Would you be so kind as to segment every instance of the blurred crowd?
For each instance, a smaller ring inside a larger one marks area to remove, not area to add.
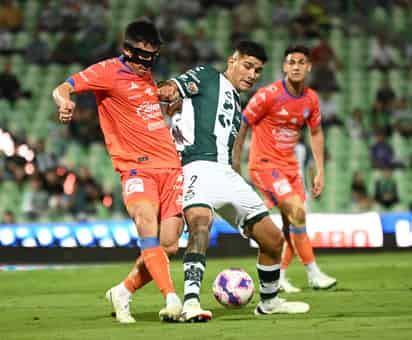
[[[149,2],[135,15],[150,17],[161,30],[165,42],[160,59],[155,68],[156,77],[160,80],[182,71],[196,64],[220,62],[225,57],[208,36],[205,27],[197,23],[214,11],[228,10],[229,39],[228,46],[240,39],[251,38],[257,30],[269,31],[281,28],[287,33],[289,42],[306,44],[312,48],[313,69],[309,85],[318,90],[326,135],[331,127],[342,129],[351,139],[361,140],[369,145],[371,169],[378,169],[379,175],[371,193],[364,179],[369,175],[360,171],[353,174],[352,195],[348,200],[349,209],[356,211],[368,211],[375,201],[381,209],[392,209],[399,201],[397,184],[392,172],[411,167],[412,159],[397,159],[389,139],[396,133],[409,140],[412,134],[411,99],[396,93],[391,84],[389,74],[394,69],[408,73],[412,82],[412,32],[390,30],[380,18],[379,13],[385,18],[392,18],[396,9],[412,12],[412,0],[341,0],[337,1],[317,0],[304,0],[297,11],[286,1],[278,0],[268,1],[272,14],[263,13],[257,0],[175,0],[161,1],[161,5],[157,12]],[[87,166],[77,168],[61,162],[69,143],[77,143],[87,148],[94,144],[103,142],[97,119],[94,97],[89,94],[76,97],[77,105],[73,123],[59,129],[58,138],[65,140],[51,152],[45,151],[45,140],[30,140],[27,136],[11,135],[16,151],[19,146],[26,146],[33,154],[31,160],[17,153],[8,156],[0,141],[0,183],[14,182],[22,194],[19,220],[32,221],[52,219],[64,215],[74,219],[86,219],[115,211],[123,214],[122,205],[115,202],[119,200],[119,188],[105,188],[100,177],[95,179]],[[111,2],[107,0],[42,0],[37,16],[37,25],[30,31],[26,29],[22,8],[28,1],[1,0],[0,5],[0,55],[6,56],[18,54],[23,56],[25,62],[45,67],[51,64],[69,65],[75,63],[86,66],[97,61],[120,54],[122,37],[111,19]],[[364,67],[368,70],[376,70],[382,74],[382,82],[371,109],[356,108],[351,112],[340,112],[335,94],[340,92],[345,84],[340,83],[338,75],[345,70],[345,61],[334,49],[328,33],[332,28],[340,30],[344,36],[365,34],[374,39]],[[8,101],[12,106],[21,99],[31,99],[33,89],[25,88],[23,79],[18,79],[10,62],[5,62],[0,74],[0,99]],[[17,33],[25,31],[31,36],[26,46],[20,48],[15,44]],[[3,215],[2,222],[13,221],[13,211],[6,210]],[[52,47],[43,33],[52,34],[58,40]],[[8,127],[4,126],[0,117],[0,138],[6,135]],[[274,80],[273,74],[263,80],[267,82]],[[376,14],[372,21],[370,16],[372,12]]]

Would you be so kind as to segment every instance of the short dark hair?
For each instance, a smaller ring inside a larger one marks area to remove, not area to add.
[[[139,42],[148,43],[153,46],[158,47],[161,45],[162,41],[160,34],[155,25],[149,19],[145,18],[141,18],[133,22],[128,25],[125,32],[125,41],[135,42]]]
[[[240,54],[245,55],[252,56],[258,59],[264,63],[268,60],[266,52],[264,46],[258,43],[251,41],[247,41],[243,40],[245,41],[240,41],[236,43],[235,48],[235,50],[239,52]]]
[[[301,53],[305,55],[310,61],[311,57],[311,52],[309,48],[303,45],[289,45],[285,51],[284,56],[285,59],[289,54],[294,53]]]

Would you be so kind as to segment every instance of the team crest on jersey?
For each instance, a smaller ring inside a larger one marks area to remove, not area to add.
[[[198,93],[199,91],[198,87],[195,82],[190,82],[186,84],[185,85],[185,86],[189,94],[194,95]]]
[[[143,180],[140,178],[131,178],[126,181],[124,186],[125,190],[125,194],[128,195],[138,192],[144,192],[144,187]]]
[[[139,87],[136,83],[132,81],[129,88],[128,89],[128,90],[139,89]]]
[[[277,90],[277,86],[272,86],[271,88],[273,92],[276,92]]]
[[[305,108],[303,113],[304,119],[307,119],[309,116],[310,110],[307,108]]]

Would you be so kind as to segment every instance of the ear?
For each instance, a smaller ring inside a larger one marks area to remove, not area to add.
[[[287,74],[285,73],[287,73],[286,67],[286,63],[283,63],[282,68],[283,73]]]
[[[309,63],[308,68],[308,72],[311,72],[312,67],[312,63]]]
[[[131,57],[132,55],[132,54],[129,49],[123,48],[123,54],[127,56],[127,57]]]

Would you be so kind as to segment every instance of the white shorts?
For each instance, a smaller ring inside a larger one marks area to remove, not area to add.
[[[185,210],[190,207],[202,206],[209,207],[212,211],[216,211],[232,225],[242,227],[246,224],[256,219],[256,222],[269,213],[263,201],[250,185],[229,165],[208,161],[195,161],[188,164],[183,167],[184,181],[183,198],[184,196],[183,209]]]

